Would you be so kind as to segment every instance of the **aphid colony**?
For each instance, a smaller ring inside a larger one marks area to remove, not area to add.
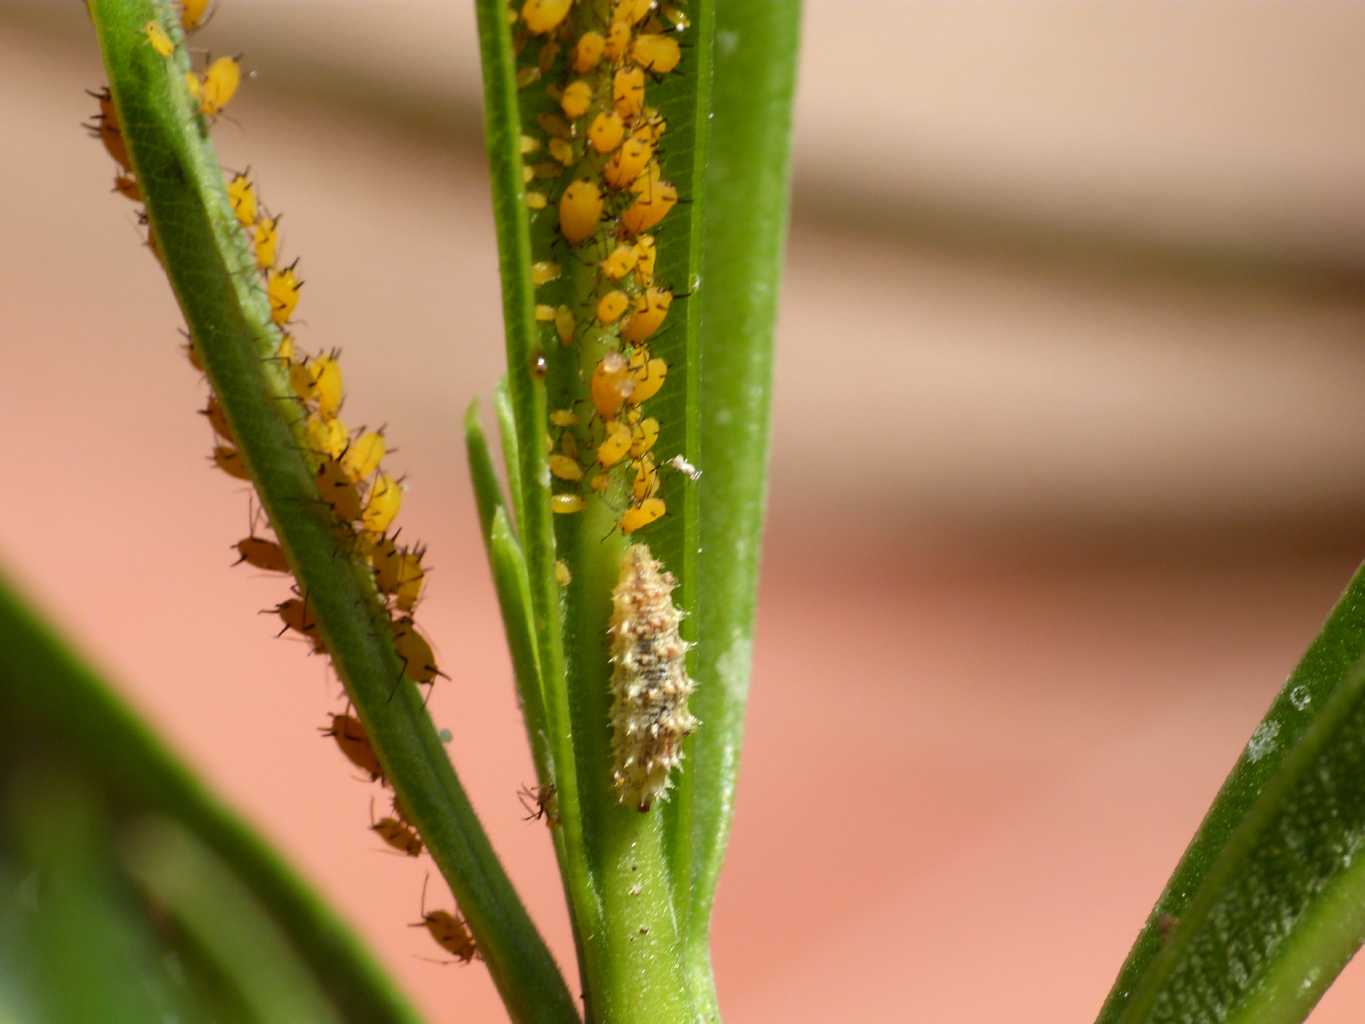
[[[390,531],[402,504],[403,484],[382,469],[388,446],[383,430],[349,429],[339,417],[345,395],[338,351],[308,356],[298,352],[289,328],[302,288],[294,263],[279,265],[279,215],[272,215],[260,201],[255,183],[246,172],[230,175],[226,188],[229,204],[252,255],[279,339],[275,358],[286,368],[307,456],[312,464],[321,501],[335,521],[339,552],[368,564],[389,616],[389,628],[406,676],[419,684],[433,684],[440,674],[432,648],[413,620],[426,580],[423,544],[399,544],[398,531]],[[104,144],[117,166],[113,190],[139,203],[143,198],[123,137],[112,95],[107,87],[94,94],[100,110],[85,127]],[[206,122],[211,122],[233,98],[241,81],[240,63],[231,56],[211,61],[201,76],[189,71],[184,79],[189,96]],[[334,740],[344,757],[373,781],[386,785],[383,770],[361,723],[348,709],[330,716],[323,735]],[[201,411],[214,435],[210,461],[230,476],[250,483],[251,478],[224,410],[212,394]],[[295,594],[268,610],[282,621],[281,635],[291,631],[307,640],[315,653],[327,653],[318,622],[305,594],[295,588]],[[446,911],[425,912],[423,888],[423,922],[440,946],[465,963],[478,954],[465,921]],[[256,534],[256,514],[252,512],[250,534],[236,543],[237,561],[267,572],[290,574],[291,565],[279,541]],[[371,803],[370,827],[391,849],[416,858],[424,845],[396,794],[392,814],[375,819]],[[177,44],[163,24],[151,20],[142,29],[148,46],[162,58],[172,58]],[[205,25],[209,0],[181,0],[180,27],[187,33]],[[193,339],[186,335],[185,353],[196,370],[204,369]],[[160,261],[151,228],[146,242]],[[149,223],[143,210],[139,223]]]
[[[653,557],[646,544],[633,544],[626,550],[613,596],[613,609],[609,630],[613,666],[611,719],[614,781],[622,802],[634,805],[640,812],[647,812],[653,802],[664,798],[671,783],[671,771],[682,762],[682,742],[699,724],[687,707],[694,685],[686,672],[685,659],[689,644],[679,636],[680,613],[670,598],[677,581]]]
[[[675,295],[655,280],[656,230],[679,200],[677,187],[662,178],[659,156],[667,126],[664,117],[647,103],[646,83],[660,81],[681,63],[678,33],[687,28],[686,18],[671,5],[657,10],[654,0],[614,0],[610,3],[561,0],[515,0],[512,11],[524,123],[539,129],[522,137],[523,175],[533,222],[553,217],[556,231],[530,268],[535,286],[559,297],[573,289],[565,304],[540,303],[534,309],[548,349],[577,347],[577,401],[550,414],[549,470],[555,482],[551,511],[567,515],[583,510],[591,496],[626,496],[618,524],[627,535],[658,520],[666,513],[654,452],[660,424],[642,408],[665,384],[669,364],[650,352],[649,341],[662,327]],[[570,264],[567,283],[560,284],[563,263]],[[548,368],[542,356],[535,369],[543,374]]]

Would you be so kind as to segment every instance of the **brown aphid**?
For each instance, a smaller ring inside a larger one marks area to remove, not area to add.
[[[475,942],[466,922],[448,911],[438,910],[429,912],[425,911],[425,896],[429,876],[424,880],[421,905],[422,921],[411,923],[409,927],[425,927],[435,942],[451,955],[461,962],[468,963],[479,955]]]
[[[233,565],[238,565],[244,562],[254,567],[267,571],[286,573],[291,571],[282,548],[277,542],[264,538],[253,536],[242,539],[232,546],[241,555]]]
[[[200,410],[200,415],[205,416],[216,434],[225,441],[235,446],[237,443],[234,435],[229,425],[225,414],[220,404],[215,397],[210,396],[204,409]]]
[[[533,788],[524,784],[517,792],[518,799],[527,815],[523,820],[528,821],[545,819],[548,826],[552,827],[560,821],[555,806],[555,796],[557,787],[553,784]]]
[[[369,774],[371,781],[382,779],[384,773],[381,765],[371,746],[363,725],[360,720],[348,714],[332,714],[331,728],[318,730],[325,736],[333,737],[344,756],[354,765]]]
[[[273,609],[285,624],[278,635],[292,629],[311,641],[315,652],[322,653],[325,649],[316,618],[308,607],[305,599],[295,597],[280,603]]]
[[[370,828],[389,846],[395,850],[408,856],[416,857],[422,852],[424,845],[419,835],[413,827],[396,817],[388,816],[375,820],[373,798],[370,805],[371,824]]]

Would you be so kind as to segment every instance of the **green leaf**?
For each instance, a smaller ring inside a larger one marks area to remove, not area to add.
[[[689,945],[699,957],[706,951],[710,914],[732,813],[750,669],[758,567],[766,491],[774,326],[788,215],[791,117],[800,17],[800,3],[729,0],[717,5],[710,159],[705,171],[699,298],[699,388],[695,393],[699,441],[696,465],[702,471],[695,569],[698,581],[692,673],[698,684],[691,708],[703,725],[688,741],[687,765],[672,805],[677,817],[673,854],[679,914],[687,923]]]
[[[1358,572],[1325,625],[1251,737],[1144,927],[1099,1017],[1101,1024],[1150,1024],[1191,1021],[1285,1024],[1304,1020],[1333,979],[1365,939],[1365,573]]]
[[[415,686],[405,681],[405,667],[395,648],[388,612],[376,591],[373,576],[319,494],[302,424],[304,410],[293,396],[285,366],[276,355],[279,340],[250,250],[228,203],[222,172],[183,78],[190,59],[183,44],[167,59],[149,45],[142,26],[154,18],[180,37],[170,4],[148,0],[95,0],[92,10],[120,123],[147,206],[153,235],[210,383],[231,428],[262,505],[296,574],[298,585],[381,764],[455,896],[510,1013],[518,1021],[577,1019],[577,1009],[548,951],[512,887],[464,793]]]
[[[23,606],[0,577],[0,721],[6,722],[6,743],[0,759],[6,779],[14,777],[17,766],[58,764],[122,817],[159,814],[174,819],[216,853],[271,915],[347,1019],[357,1021],[418,1021],[418,1017],[349,930],[268,846],[207,792],[163,746],[65,646]]]

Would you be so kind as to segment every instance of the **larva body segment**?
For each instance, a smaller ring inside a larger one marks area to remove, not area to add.
[[[608,632],[613,666],[611,726],[615,784],[621,800],[646,813],[654,801],[666,798],[672,770],[682,763],[682,742],[700,724],[688,710],[688,700],[695,686],[686,673],[685,657],[690,645],[680,637],[678,628],[683,614],[674,606],[671,595],[677,581],[653,557],[647,545],[637,543],[627,549],[613,596],[613,610]]]

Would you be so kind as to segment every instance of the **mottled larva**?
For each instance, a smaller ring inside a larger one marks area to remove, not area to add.
[[[627,549],[613,596],[613,612],[609,628],[612,663],[612,713],[614,781],[622,802],[634,804],[640,812],[647,812],[654,801],[666,798],[672,769],[682,762],[681,742],[700,724],[688,711],[688,700],[695,686],[686,673],[685,659],[689,644],[679,636],[678,628],[682,615],[670,598],[677,581],[654,559],[647,545],[637,544]]]

